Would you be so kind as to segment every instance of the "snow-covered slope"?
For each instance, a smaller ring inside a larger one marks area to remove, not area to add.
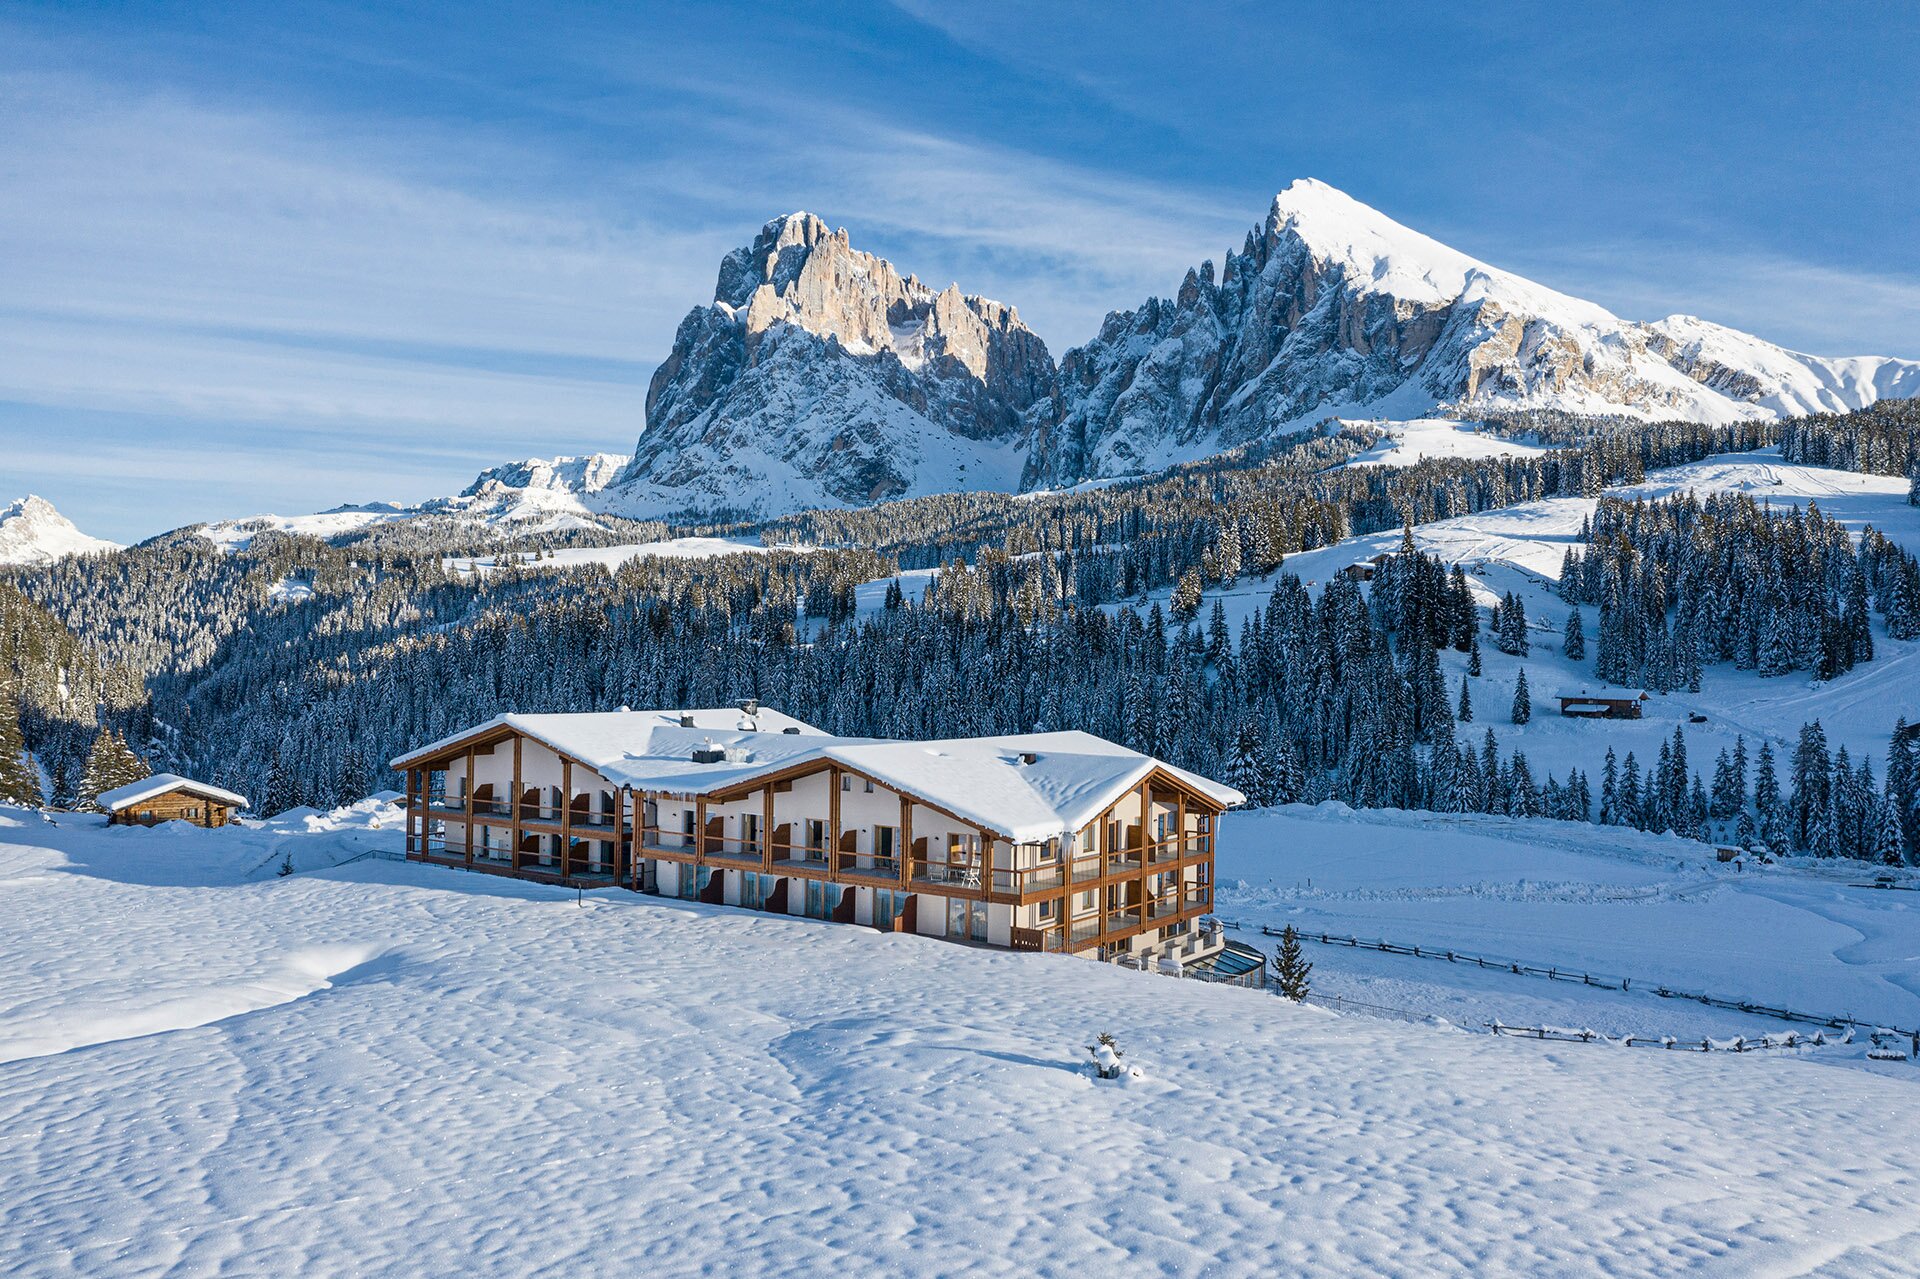
[[[243,549],[258,533],[272,531],[322,538],[342,536],[376,525],[427,517],[441,517],[526,531],[540,531],[601,524],[598,497],[628,461],[622,454],[604,454],[524,460],[490,468],[457,496],[433,499],[413,505],[379,502],[340,507],[310,515],[266,514],[196,525],[195,532],[227,550]]]
[[[400,846],[394,810],[374,804],[352,813],[291,815],[264,828],[142,830],[0,811],[0,961],[17,977],[0,988],[0,1252],[11,1275],[259,1274],[1030,1275],[1626,1275],[1907,1274],[1919,1247],[1911,1066],[1873,1072],[1822,1065],[1822,1053],[1697,1054],[1528,1042],[1298,1006],[1274,997],[1055,956],[1011,953],[607,890],[586,893],[356,855]],[[1282,837],[1303,860],[1245,874],[1267,910],[1328,905],[1278,896],[1316,852],[1403,850],[1384,889],[1481,883],[1540,894],[1573,878],[1634,890],[1660,873],[1517,838],[1500,846],[1294,819],[1246,833]],[[1808,916],[1767,940],[1826,974],[1846,931]],[[1664,938],[1676,967],[1699,951],[1685,924],[1711,912],[1668,913],[1655,898],[1634,943]],[[1079,1066],[1098,1032],[1114,1033],[1144,1078],[1100,1085]],[[1873,946],[1911,954],[1913,913],[1885,910]],[[1481,947],[1533,953],[1537,939],[1474,934]],[[1334,892],[1365,891],[1364,870],[1349,866]],[[1763,930],[1783,917],[1743,908],[1741,918]]]
[[[1757,338],[1685,316],[1638,324],[1460,253],[1315,180],[1301,180],[1277,196],[1266,219],[1216,277],[1211,261],[1189,272],[1177,295],[1109,316],[1096,340],[1065,355],[1051,415],[1041,415],[1027,481],[1050,486],[1163,466],[1334,415],[1415,418],[1443,405],[1482,410],[1531,408],[1723,422],[1748,417],[1858,408],[1884,397],[1920,395],[1920,362],[1878,358],[1825,359],[1791,352]]]
[[[84,534],[50,503],[35,495],[29,495],[0,509],[0,564],[34,565],[48,563],[74,554],[94,554],[120,549],[118,544]]]
[[[1471,681],[1476,720],[1459,731],[1470,742],[1491,726],[1505,750],[1524,749],[1538,776],[1581,768],[1596,778],[1607,746],[1651,760],[1677,727],[1683,729],[1697,763],[1710,764],[1716,752],[1744,736],[1750,752],[1769,739],[1784,761],[1802,724],[1819,719],[1832,743],[1881,766],[1896,719],[1920,717],[1920,643],[1891,640],[1880,617],[1874,620],[1875,658],[1838,678],[1820,682],[1803,673],[1771,678],[1723,664],[1706,667],[1700,692],[1652,696],[1640,721],[1593,721],[1560,717],[1554,693],[1596,686],[1593,645],[1579,662],[1564,657],[1560,643],[1570,608],[1555,591],[1565,553],[1597,506],[1596,498],[1552,498],[1415,526],[1415,542],[1422,551],[1464,567],[1477,602],[1485,609],[1511,590],[1523,598],[1531,632],[1529,656],[1521,660],[1483,644],[1483,677]],[[1610,496],[1658,498],[1681,492],[1744,492],[1783,508],[1815,503],[1856,535],[1869,525],[1913,553],[1920,553],[1920,509],[1907,504],[1905,480],[1784,463],[1775,450],[1719,456],[1651,473],[1643,484],[1607,490]],[[1362,535],[1288,557],[1280,572],[1297,575],[1317,593],[1340,570],[1360,559],[1399,549],[1400,531]],[[1273,579],[1253,577],[1205,593],[1200,616],[1204,622],[1215,600],[1221,601],[1232,633],[1269,601]],[[1525,727],[1508,723],[1515,682],[1523,666],[1527,671],[1535,713]],[[1457,694],[1467,659],[1448,649],[1439,654],[1449,687]],[[1589,638],[1598,619],[1586,610]]]
[[[801,508],[856,504],[954,489],[1013,488],[1025,460],[1022,412],[1051,391],[1054,369],[1044,344],[1007,306],[949,288],[937,292],[880,259],[851,248],[846,234],[803,212],[769,221],[752,244],[723,259],[712,305],[691,311],[648,388],[646,428],[607,508],[634,516],[723,511],[770,513]]]

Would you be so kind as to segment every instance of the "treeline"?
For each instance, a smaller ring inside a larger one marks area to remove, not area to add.
[[[1595,674],[1608,682],[1666,691],[1683,687],[1697,691],[1703,666],[1724,662],[1770,677],[1805,670],[1824,680],[1834,678],[1873,656],[1872,610],[1884,613],[1890,635],[1904,640],[1920,632],[1920,561],[1870,529],[1856,545],[1845,528],[1810,503],[1807,510],[1776,511],[1742,494],[1680,495],[1656,502],[1602,498],[1580,537],[1585,549],[1567,549],[1558,588],[1563,599],[1599,610]]]
[[[1920,490],[1920,399],[1883,399],[1863,410],[1840,414],[1816,414],[1784,420],[1780,425],[1780,443],[1784,459],[1794,463],[1910,478],[1910,501]]]

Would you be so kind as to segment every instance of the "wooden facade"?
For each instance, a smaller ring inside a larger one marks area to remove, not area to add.
[[[1647,694],[1591,695],[1583,693],[1559,696],[1561,714],[1566,717],[1583,718],[1638,719],[1642,717],[1642,706]]]
[[[935,802],[832,759],[813,758],[701,794],[617,788],[588,763],[511,727],[496,725],[406,760],[406,853],[409,859],[558,883],[607,886],[1022,949],[1116,953],[1186,930],[1213,909],[1213,852],[1222,805],[1159,765],[1069,838],[1020,844]]]
[[[168,790],[127,804],[109,813],[109,824],[154,826],[167,821],[181,820],[207,828],[225,827],[231,818],[233,806],[228,802],[197,793],[186,787],[175,787]]]

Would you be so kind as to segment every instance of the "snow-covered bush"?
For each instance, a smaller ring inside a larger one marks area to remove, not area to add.
[[[1112,1034],[1102,1031],[1097,1037],[1096,1043],[1088,1046],[1097,1079],[1108,1080],[1142,1077],[1142,1073],[1138,1066],[1125,1062],[1125,1054]]]

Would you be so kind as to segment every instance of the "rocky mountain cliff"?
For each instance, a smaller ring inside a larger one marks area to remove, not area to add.
[[[632,461],[607,497],[609,508],[624,514],[782,510],[808,506],[857,504],[956,488],[1010,488],[1018,482],[1026,458],[1027,412],[1053,395],[1056,373],[1044,343],[1004,304],[961,293],[955,284],[937,292],[884,260],[851,248],[846,235],[804,212],[769,221],[750,246],[729,253],[720,266],[713,304],[689,312],[648,390],[645,427]]]
[[[82,532],[50,503],[36,495],[29,495],[0,509],[0,564],[34,565],[47,563],[74,554],[89,554],[117,550],[118,544],[90,536]]]
[[[1738,332],[1681,315],[1652,324],[1625,322],[1604,309],[1476,261],[1399,224],[1323,183],[1303,179],[1277,196],[1266,218],[1217,274],[1209,261],[1189,273],[1175,296],[1109,315],[1096,340],[1066,354],[1052,403],[1034,416],[1035,439],[1023,482],[1030,487],[1150,470],[1334,416],[1412,418],[1446,405],[1462,410],[1530,408],[1722,422],[1746,417],[1863,407],[1881,397],[1920,395],[1920,363],[1877,358],[1829,360],[1800,355]]]

